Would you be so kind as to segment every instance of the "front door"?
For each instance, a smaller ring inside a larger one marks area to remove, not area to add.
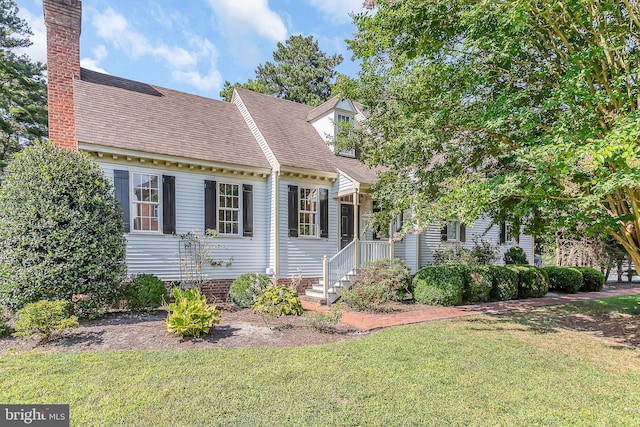
[[[341,204],[341,218],[340,229],[341,237],[340,248],[342,249],[351,242],[354,238],[354,206],[350,204]]]

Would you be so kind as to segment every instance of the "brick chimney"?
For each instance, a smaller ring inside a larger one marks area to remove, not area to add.
[[[82,6],[80,0],[43,0],[44,15],[47,32],[48,103],[49,139],[61,147],[77,150],[77,143],[75,134],[74,91],[73,93],[74,79],[80,79],[80,40]]]

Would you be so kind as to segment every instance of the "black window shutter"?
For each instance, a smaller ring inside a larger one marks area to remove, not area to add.
[[[403,212],[398,215],[397,214],[396,223],[396,232],[400,232],[402,229],[404,221],[404,216]]]
[[[298,237],[298,186],[288,185],[288,221],[289,237]]]
[[[444,227],[441,227],[441,241],[447,241],[448,239],[448,224],[445,223]]]
[[[251,185],[244,184],[243,187],[243,236],[248,237],[253,237],[253,186]]]
[[[130,230],[130,204],[129,172],[124,170],[114,170],[114,183],[115,197],[122,208],[122,217],[124,225],[124,231],[128,233]]]
[[[504,222],[503,221],[500,225],[500,232],[499,239],[500,243],[505,243],[506,241],[506,223]]]
[[[460,224],[460,229],[459,227],[460,233],[460,234],[459,238],[460,242],[466,242],[466,227],[464,224]]]
[[[176,230],[176,214],[175,191],[175,176],[162,175],[162,190],[163,228],[163,234],[175,234]]]
[[[205,232],[208,230],[217,230],[217,186],[216,181],[205,180],[204,210],[204,214],[205,222],[204,226]]]
[[[320,213],[320,238],[329,238],[329,204],[328,189],[320,189],[320,199],[319,203]]]
[[[354,150],[355,158],[359,160],[362,153],[362,151],[357,145]]]

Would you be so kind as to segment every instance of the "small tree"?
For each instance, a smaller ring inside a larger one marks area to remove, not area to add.
[[[115,302],[119,292],[119,286],[125,275],[125,242],[120,208],[114,197],[112,186],[99,168],[86,154],[59,148],[51,143],[37,143],[18,154],[8,167],[6,177],[0,189],[0,302],[13,309],[18,309],[28,303],[44,300],[58,300],[73,301],[73,296],[82,295],[79,301],[83,314],[93,314],[101,305]]]

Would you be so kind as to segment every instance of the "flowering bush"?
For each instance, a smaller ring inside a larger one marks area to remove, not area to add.
[[[269,277],[263,274],[253,273],[248,273],[240,276],[234,280],[229,290],[229,297],[232,302],[240,307],[247,308],[252,306],[256,298],[265,288],[271,284]]]

